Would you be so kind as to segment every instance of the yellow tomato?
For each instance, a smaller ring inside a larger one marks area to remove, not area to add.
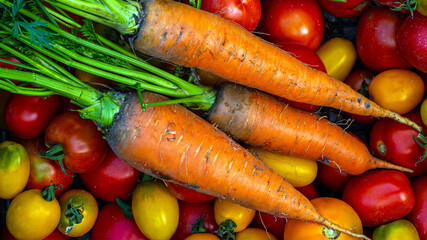
[[[312,183],[315,179],[317,175],[317,165],[316,161],[310,159],[306,159],[297,157],[288,156],[281,154],[271,152],[260,149],[253,148],[249,148],[249,150],[270,168],[284,178],[295,187],[302,187]]]
[[[420,108],[420,112],[422,120],[425,126],[427,126],[427,99],[425,99],[422,103]]]
[[[396,112],[400,114],[404,114],[407,113],[416,107],[421,101],[423,99],[425,88],[423,79],[417,74],[409,70],[403,69],[390,69],[382,72],[374,77],[369,85],[369,93],[374,102],[385,108]]]
[[[244,207],[240,205],[224,199],[216,198],[214,205],[214,215],[216,223],[219,225],[227,220],[231,220],[237,225],[234,229],[234,232],[239,232],[247,228],[253,219],[256,211],[252,209]]]
[[[325,66],[327,74],[339,80],[344,81],[350,73],[356,61],[357,56],[357,52],[354,44],[350,41],[343,38],[337,37],[329,40],[320,46],[316,51],[316,52],[321,59]]]
[[[420,240],[420,238],[416,228],[415,227],[410,221],[403,219],[399,219],[397,220],[377,227],[374,231],[372,240]]]
[[[267,232],[266,230],[257,228],[246,228],[246,229],[236,234],[236,236],[235,240],[277,240],[277,238],[272,234]]]
[[[186,238],[184,239],[187,240],[220,240],[217,236],[211,233],[194,233],[196,234],[192,234]]]
[[[53,232],[59,223],[61,212],[58,201],[55,199],[48,201],[43,198],[39,189],[32,189],[19,193],[11,202],[7,210],[6,217],[6,225],[10,233],[17,239],[36,240],[45,238]]]
[[[29,178],[30,170],[30,163],[28,155],[26,149],[22,145],[15,142],[9,141],[5,141],[0,144],[0,198],[6,199],[10,199],[14,197],[24,190]]]
[[[61,215],[60,222],[58,226],[58,230],[62,233],[70,237],[78,237],[82,236],[91,230],[94,225],[98,215],[98,205],[96,200],[92,194],[84,190],[80,189],[71,189],[66,192],[60,197],[59,201],[61,209]],[[80,223],[73,223],[71,218],[67,217],[69,213],[67,212],[71,212],[71,208],[74,208],[83,217]]]
[[[179,219],[179,207],[177,198],[173,196],[162,182],[158,181],[149,181],[147,182],[140,182],[134,191],[132,201],[132,211],[137,225],[144,235],[150,239],[163,240],[170,239],[178,227]]]
[[[349,229],[356,233],[361,234],[364,232],[360,218],[352,207],[343,201],[337,198],[325,197],[321,197],[310,200],[319,213],[329,220],[339,225],[344,228]],[[284,239],[289,240],[303,240],[307,239],[314,240],[328,240],[332,239],[341,240],[359,240],[359,238],[352,237],[348,235],[334,231],[330,231],[330,228],[325,227],[317,223],[303,221],[295,219],[289,219],[285,226]],[[337,238],[329,238],[323,235],[329,232]]]

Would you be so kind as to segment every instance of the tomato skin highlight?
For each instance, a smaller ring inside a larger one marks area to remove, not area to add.
[[[27,151],[21,144],[11,141],[5,141],[0,144],[0,198],[7,199],[11,199],[13,198],[24,190],[26,184],[27,184],[30,173],[30,163]]]
[[[415,200],[408,177],[401,172],[394,170],[380,170],[378,171],[369,171],[357,176],[353,176],[346,185],[342,197],[343,200],[353,207],[359,216],[364,226],[377,226],[400,218],[405,216],[414,208]]]

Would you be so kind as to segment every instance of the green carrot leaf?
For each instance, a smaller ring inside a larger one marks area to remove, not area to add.
[[[38,20],[29,23],[20,21],[16,21],[12,29],[13,33],[13,38],[18,39],[20,34],[23,34],[23,29],[24,29],[29,32],[31,42],[37,46],[42,47],[43,47],[43,45],[47,47],[52,47],[52,43],[46,38],[52,36],[50,33],[44,30],[39,29],[38,27],[45,27],[46,23],[42,22],[41,23],[39,18]]]

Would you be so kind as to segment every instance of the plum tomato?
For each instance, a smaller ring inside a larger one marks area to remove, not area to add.
[[[236,225],[233,232],[239,232],[247,228],[253,219],[256,211],[252,209],[244,207],[238,204],[224,199],[216,198],[214,205],[214,214],[216,223],[219,225],[228,220],[232,220]]]
[[[300,43],[315,51],[318,48],[322,41],[324,33],[324,20],[321,9],[316,0],[263,0],[261,4],[261,18],[258,27],[258,31],[263,34],[259,36],[271,42],[276,43],[283,41],[290,41]]]
[[[358,214],[364,226],[377,226],[403,217],[409,213],[414,207],[415,201],[409,178],[406,175],[399,171],[393,170],[372,170],[364,173],[360,175],[354,176],[350,179],[346,185],[341,199],[348,203]]]
[[[355,17],[360,15],[371,5],[372,1],[373,0],[318,0],[319,3],[322,8],[323,9],[330,14],[336,17],[343,18]]]

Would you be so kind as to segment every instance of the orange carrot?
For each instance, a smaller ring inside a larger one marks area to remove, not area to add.
[[[108,142],[118,156],[132,166],[150,175],[177,182],[202,192],[233,201],[246,207],[273,214],[280,217],[293,218],[319,223],[342,232],[359,237],[366,237],[340,227],[321,216],[306,198],[281,177],[272,171],[245,149],[232,140],[224,133],[216,129],[210,124],[180,105],[166,105],[154,107],[147,107],[146,112],[142,112],[139,100],[135,93],[127,96],[127,97],[114,121],[105,135]],[[155,102],[164,101],[165,97],[148,92],[142,92],[143,102]]]
[[[353,175],[357,175],[374,168],[386,168],[409,172],[412,170],[383,161],[372,156],[365,145],[340,127],[322,117],[292,107],[263,92],[232,83],[222,83],[214,105],[207,113],[207,120],[235,139],[255,147],[260,147],[266,150],[294,156],[318,160],[331,166]]]
[[[202,11],[187,5],[168,0],[147,0],[141,2],[143,11],[139,27],[140,31],[136,33],[133,45],[137,51],[177,64],[189,67],[196,67],[213,73],[221,77],[243,85],[259,89],[268,93],[295,101],[316,105],[333,107],[348,112],[361,115],[370,115],[376,117],[387,117],[411,126],[421,132],[421,127],[396,113],[383,108],[355,91],[346,84],[329,76],[325,73],[311,68],[296,59],[284,51],[254,35],[237,25],[214,14]]]

